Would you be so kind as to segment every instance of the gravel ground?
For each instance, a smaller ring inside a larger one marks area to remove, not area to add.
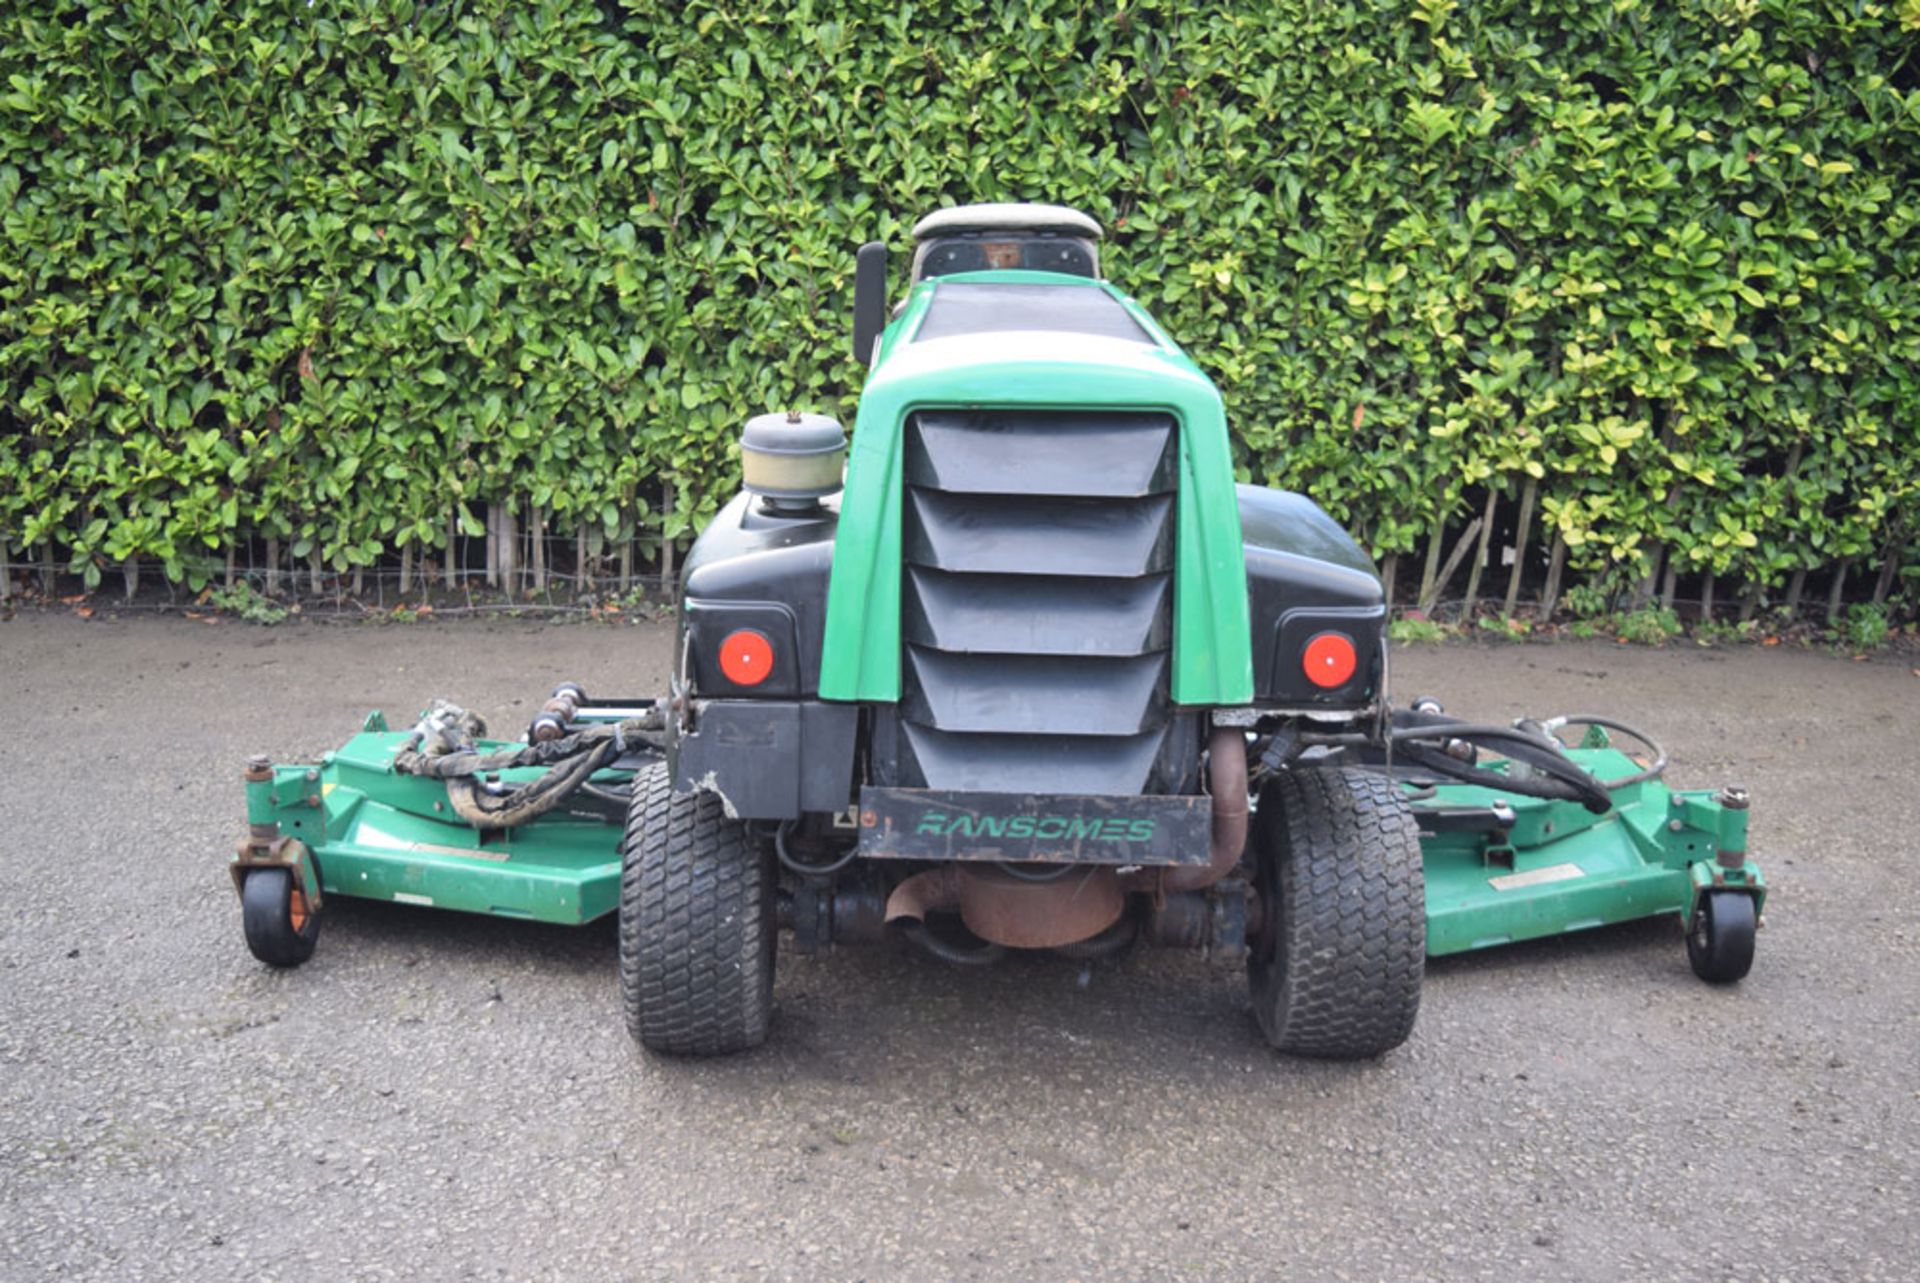
[[[569,930],[335,900],[314,962],[274,974],[247,955],[223,863],[241,824],[240,768],[248,752],[317,756],[377,707],[405,716],[443,692],[510,726],[560,677],[606,693],[642,693],[663,684],[668,630],[514,625],[282,626],[24,616],[0,624],[0,726],[0,1278],[186,1278],[1431,1279],[1916,1278],[1920,1251],[1920,904],[1909,845],[1920,824],[1913,756],[1920,684],[1906,665],[1774,650],[1646,651],[1598,643],[1399,652],[1394,686],[1480,717],[1601,710],[1647,725],[1670,741],[1677,782],[1754,789],[1753,845],[1775,888],[1754,974],[1732,991],[1694,981],[1675,922],[1648,922],[1434,963],[1414,1039],[1376,1064],[1331,1065],[1285,1060],[1258,1044],[1240,978],[1181,955],[1145,952],[1093,969],[1049,958],[960,973],[891,947],[780,961],[774,1039],[761,1053],[718,1063],[662,1063],[631,1047],[617,1017],[611,924]]]

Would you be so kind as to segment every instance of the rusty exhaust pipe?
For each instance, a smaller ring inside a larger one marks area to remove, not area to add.
[[[1134,888],[1156,894],[1202,890],[1227,877],[1237,865],[1245,849],[1249,825],[1249,779],[1245,736],[1239,728],[1214,727],[1208,745],[1211,810],[1210,857],[1206,865],[1147,871],[1133,876]]]
[[[896,886],[887,901],[886,921],[923,922],[932,911],[957,910],[968,931],[995,945],[1032,949],[1078,943],[1112,927],[1124,910],[1125,896],[1111,867],[1068,869],[1043,880],[1023,877],[992,865],[952,864],[913,875]]]
[[[923,921],[933,911],[957,909],[959,905],[958,866],[949,864],[910,876],[897,885],[888,896],[884,916],[886,923],[902,920]]]

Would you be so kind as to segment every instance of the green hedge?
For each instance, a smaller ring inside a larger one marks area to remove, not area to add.
[[[1853,569],[1851,596],[1916,594],[1920,564],[1892,574],[1920,517],[1920,6],[1801,0],[1369,4],[967,0],[943,6],[496,1],[474,4],[133,1],[8,6],[0,24],[0,532],[85,574],[142,558],[197,586],[223,550],[267,542],[336,570],[384,564],[403,548],[443,558],[451,516],[467,537],[512,512],[595,546],[686,535],[736,488],[735,429],[746,414],[795,403],[850,415],[860,371],[845,355],[852,250],[874,236],[902,249],[913,217],[944,201],[1029,198],[1077,204],[1112,226],[1107,265],[1221,382],[1248,476],[1308,489],[1378,553],[1431,570],[1471,517],[1502,546],[1533,513],[1528,574],[1557,542],[1572,580],[1607,591],[1712,573],[1768,590]]]

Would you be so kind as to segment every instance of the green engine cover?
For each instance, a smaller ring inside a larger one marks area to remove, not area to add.
[[[915,286],[901,314],[884,332],[857,414],[831,574],[819,693],[828,700],[896,702],[901,694],[901,588],[904,430],[909,415],[920,409],[1114,409],[1168,411],[1179,423],[1171,696],[1179,705],[1212,706],[1249,704],[1254,692],[1246,572],[1229,442],[1221,396],[1209,379],[1135,302],[1103,281],[1033,271],[986,271],[938,277]],[[1106,291],[1140,327],[1145,341],[1055,329],[993,329],[915,341],[941,288],[972,284],[1047,286]]]

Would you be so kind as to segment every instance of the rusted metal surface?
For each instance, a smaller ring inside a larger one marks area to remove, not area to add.
[[[1166,870],[1159,874],[1159,888],[1166,893],[1203,889],[1225,878],[1238,864],[1245,848],[1249,824],[1249,786],[1245,733],[1233,727],[1214,727],[1209,739],[1209,784],[1212,792],[1209,858],[1207,865]]]
[[[1208,799],[1190,796],[1027,795],[868,786],[862,789],[859,817],[860,854],[865,858],[1081,865],[1203,866],[1210,857]]]
[[[1114,925],[1124,909],[1125,896],[1112,869],[1100,865],[1068,869],[1058,876],[1036,881],[993,866],[951,864],[912,876],[898,885],[888,899],[886,921],[923,921],[933,912],[957,909],[967,929],[985,941],[1015,948],[1050,948],[1082,942]]]
[[[947,839],[939,850],[950,862],[902,881],[887,899],[886,921],[923,921],[930,912],[958,909],[967,928],[985,941],[1016,948],[1056,948],[1086,941],[1113,926],[1121,917],[1129,892],[1149,895],[1148,936],[1156,941],[1202,947],[1210,945],[1222,912],[1203,892],[1234,872],[1244,850],[1248,831],[1248,779],[1244,732],[1234,727],[1216,727],[1209,744],[1210,824],[1205,863],[1137,867],[1122,874],[1112,863],[1058,861],[1058,873],[1024,872],[1012,863],[984,863],[944,855],[961,844]],[[1235,935],[1243,935],[1244,891],[1239,892],[1241,903],[1229,907]],[[1101,799],[1122,808],[1174,798]],[[867,828],[865,814],[872,790],[863,791],[863,855]],[[1057,805],[1061,799],[1032,799],[1039,806]],[[1179,799],[1197,806],[1203,798]],[[887,790],[893,794],[930,791]]]
[[[1081,942],[1111,927],[1120,917],[1126,901],[1113,870],[1102,867],[1075,868],[1044,881],[1033,881],[996,866],[961,866],[958,886],[961,917],[967,928],[982,939],[1015,948],[1048,948]]]
[[[275,836],[264,840],[251,833],[238,842],[234,859],[229,864],[228,869],[237,895],[241,893],[246,875],[251,870],[264,867],[288,868],[293,874],[294,885],[302,890],[312,911],[321,910],[321,894],[317,879],[310,876],[311,855],[306,845],[293,837]]]
[[[931,912],[958,908],[958,869],[950,865],[912,875],[896,886],[888,897],[885,914],[887,923],[904,919],[924,921]]]
[[[580,711],[587,701],[583,689],[575,683],[568,682],[558,685],[529,724],[528,739],[532,743],[549,742],[563,738],[570,733],[570,725],[578,718]]]
[[[1199,949],[1207,945],[1211,916],[1206,896],[1202,893],[1189,891],[1167,894],[1151,901],[1143,918],[1142,935],[1147,943],[1160,947]]]

